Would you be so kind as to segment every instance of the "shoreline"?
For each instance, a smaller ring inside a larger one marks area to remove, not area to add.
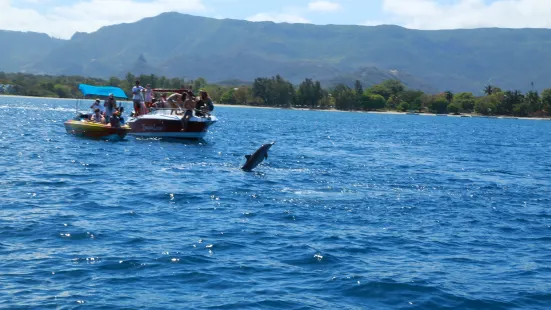
[[[338,110],[333,108],[329,109],[290,108],[256,106],[239,104],[235,105],[216,103],[215,106],[234,108],[246,108],[269,109],[304,111],[338,112],[361,113],[370,114],[393,115],[404,115],[427,116],[436,116],[462,118],[479,118],[502,119],[534,120],[543,121],[551,121],[551,116],[547,117],[521,117],[502,115],[494,115],[490,116],[468,113],[458,115],[415,112],[385,111],[350,111]],[[39,97],[33,96],[25,96],[6,94],[0,94],[0,98],[5,97],[20,98],[37,99],[60,100],[74,101],[81,100],[88,100],[92,101],[94,99],[72,98]],[[123,102],[133,102],[130,100],[119,100]]]

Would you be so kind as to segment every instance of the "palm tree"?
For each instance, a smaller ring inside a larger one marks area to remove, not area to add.
[[[454,97],[454,95],[451,91],[447,91],[443,94],[445,94],[445,97],[449,104],[451,103]]]
[[[494,93],[494,87],[491,85],[486,85],[483,90],[485,94],[489,96],[490,95]]]

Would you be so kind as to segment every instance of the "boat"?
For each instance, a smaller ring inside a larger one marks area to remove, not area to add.
[[[189,121],[186,130],[184,130],[183,121],[183,115],[174,114],[171,109],[154,109],[150,113],[129,119],[128,124],[130,128],[129,134],[133,136],[151,138],[195,139],[201,139],[205,137],[208,132],[208,128],[212,125],[217,122],[217,118],[213,115],[200,115],[195,111]]]
[[[149,113],[135,117],[131,117],[127,122],[130,127],[129,135],[144,138],[158,138],[181,139],[186,139],[195,140],[202,139],[207,135],[209,127],[218,121],[217,117],[209,113],[205,113],[197,110],[193,111],[193,114],[188,123],[187,127],[184,131],[183,117],[183,113],[177,113],[172,109],[153,108]],[[185,89],[174,90],[170,89],[153,89],[154,92],[158,93],[162,92],[182,93]]]
[[[64,122],[64,125],[67,132],[73,134],[77,136],[81,136],[90,138],[101,139],[115,140],[124,139],[130,130],[130,129],[127,125],[116,128],[109,125],[101,124],[89,121],[82,114],[82,118],[75,119]]]
[[[65,121],[64,125],[67,133],[89,138],[99,139],[118,140],[124,139],[130,130],[130,126],[126,125],[119,127],[113,127],[109,124],[103,124],[89,121],[89,115],[84,113],[79,113],[78,108],[81,101],[77,101],[76,110],[76,115],[73,119]],[[95,86],[83,84],[79,84],[79,89],[83,94],[84,98],[89,95],[108,97],[111,92],[115,98],[124,99],[128,98],[122,89],[116,87],[106,86]]]

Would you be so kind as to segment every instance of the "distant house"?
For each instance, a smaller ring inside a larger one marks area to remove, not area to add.
[[[12,92],[12,91],[14,88],[14,86],[10,84],[0,84],[0,93],[4,93],[4,94]]]

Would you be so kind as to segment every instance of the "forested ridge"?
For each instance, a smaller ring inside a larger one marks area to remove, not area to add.
[[[534,90],[523,93],[518,90],[505,90],[493,85],[486,85],[483,90],[484,95],[477,96],[470,92],[453,93],[449,91],[436,94],[428,94],[418,90],[409,89],[397,80],[388,80],[378,84],[365,86],[358,80],[352,87],[342,83],[330,88],[323,88],[320,82],[312,79],[306,79],[296,86],[279,75],[271,77],[257,77],[252,84],[219,85],[210,83],[202,78],[191,80],[152,75],[142,75],[138,76],[128,73],[123,80],[113,76],[108,80],[78,76],[55,76],[0,72],[0,93],[29,96],[67,98],[82,98],[78,85],[82,83],[99,86],[104,85],[120,87],[130,96],[130,91],[136,80],[140,80],[142,85],[150,84],[154,88],[177,89],[191,86],[194,90],[205,89],[215,102],[225,104],[290,108],[333,109],[351,111],[408,111],[457,114],[464,113],[475,113],[485,115],[509,115],[525,117],[530,116],[538,117],[550,115],[551,99],[551,88],[545,89],[540,93]]]

